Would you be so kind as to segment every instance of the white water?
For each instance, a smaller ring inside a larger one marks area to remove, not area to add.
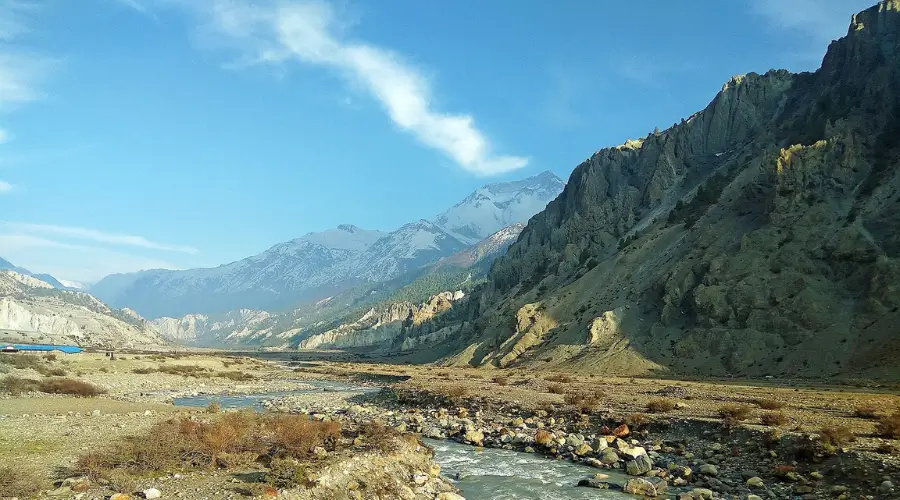
[[[480,449],[446,440],[425,439],[424,441],[435,450],[434,460],[442,467],[442,475],[453,480],[458,474],[460,478],[453,481],[467,500],[533,500],[632,499],[637,497],[617,491],[580,487],[576,487],[579,480],[590,477],[599,472],[607,473],[611,476],[607,481],[621,485],[627,480],[621,472],[605,471],[567,461],[550,459],[539,455],[499,449]]]

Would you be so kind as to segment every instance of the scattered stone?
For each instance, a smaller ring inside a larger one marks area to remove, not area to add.
[[[437,495],[436,500],[465,500],[464,496],[451,492],[442,492]]]
[[[650,497],[655,497],[663,495],[667,488],[667,484],[664,479],[657,477],[652,477],[650,478],[635,478],[629,479],[625,485],[624,490],[625,492]]]
[[[630,430],[628,426],[626,424],[622,424],[614,429],[612,433],[613,433],[614,436],[619,437],[625,437],[629,435],[630,434]]]
[[[115,493],[109,497],[109,500],[131,500],[131,496],[123,493]]]
[[[746,481],[746,485],[751,488],[758,489],[766,487],[763,481],[760,477],[756,476],[752,477]]]
[[[699,471],[700,473],[705,475],[714,477],[718,475],[718,471],[716,466],[712,464],[704,464],[700,466]]]
[[[624,458],[633,460],[642,455],[646,456],[647,454],[646,450],[642,447],[630,447],[620,451]]]
[[[96,416],[101,416],[101,412],[99,409],[95,409],[91,411],[91,416],[98,417]]]
[[[653,466],[652,462],[646,454],[642,454],[631,460],[626,463],[626,472],[630,475],[636,476],[645,474],[651,470]]]
[[[149,488],[141,492],[141,497],[147,499],[157,499],[162,497],[161,491],[156,488]]]
[[[574,451],[575,454],[579,456],[584,456],[589,454],[593,452],[593,449],[588,445],[584,443],[583,443],[576,447]]]
[[[609,489],[610,485],[609,483],[595,478],[581,479],[577,484],[578,487],[588,487],[600,489]]]
[[[879,486],[877,491],[881,494],[887,494],[892,493],[894,489],[894,484],[890,481],[885,479]]]
[[[475,430],[471,430],[466,432],[463,437],[466,442],[478,446],[483,446],[484,434],[480,431]]]

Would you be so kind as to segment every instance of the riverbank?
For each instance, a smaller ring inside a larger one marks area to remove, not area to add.
[[[873,410],[875,418],[900,409],[900,398],[884,390],[865,390],[849,387],[803,387],[764,382],[758,385],[583,377],[547,372],[497,371],[304,360],[291,365],[231,355],[126,355],[110,360],[102,354],[73,355],[22,367],[0,366],[0,377],[47,379],[60,373],[96,384],[105,393],[90,399],[32,392],[0,400],[0,461],[26,465],[46,482],[45,492],[83,453],[141,433],[167,418],[208,419],[205,406],[210,402],[238,401],[250,393],[259,410],[312,415],[313,420],[335,420],[350,430],[374,421],[422,437],[557,458],[563,463],[581,464],[586,488],[625,489],[651,494],[663,489],[669,497],[759,498],[895,498],[900,480],[896,441],[876,436],[877,420],[860,410]],[[196,489],[213,499],[255,494],[232,472],[198,470],[159,476],[139,486],[160,488],[166,497],[191,495]],[[168,403],[186,400],[198,401],[199,408],[177,407]],[[414,474],[401,478],[415,494],[417,485]],[[822,431],[831,428],[833,444],[822,441]],[[575,483],[559,486],[578,498]],[[724,421],[720,412],[730,405],[735,412]],[[110,490],[97,483],[93,495]],[[346,390],[348,386],[369,388]]]

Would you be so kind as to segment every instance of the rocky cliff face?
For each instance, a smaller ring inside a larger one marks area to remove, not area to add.
[[[249,335],[265,328],[274,315],[265,311],[241,309],[216,316],[197,314],[186,315],[180,318],[165,317],[151,320],[152,324],[165,339],[179,344],[211,346],[225,344],[229,338],[234,338]]]
[[[394,303],[371,309],[357,320],[319,334],[312,335],[299,343],[299,349],[336,348],[356,348],[363,347],[387,350],[403,351],[411,349],[413,344],[408,341],[404,344],[406,331],[416,329],[426,322],[445,312],[465,296],[462,291],[448,292],[437,294],[424,303],[417,305],[409,303]]]
[[[72,343],[86,347],[130,347],[167,344],[151,325],[132,311],[112,309],[87,293],[59,290],[51,285],[35,278],[3,269],[0,273],[0,330],[5,330],[4,337],[25,342],[49,342]]]
[[[487,282],[466,304],[450,313],[462,330],[449,341],[456,353],[448,362],[510,366],[535,364],[628,374],[671,372],[711,375],[873,376],[899,378],[900,339],[889,325],[898,322],[900,205],[900,2],[890,0],[854,16],[847,36],[831,44],[820,71],[806,75],[775,71],[732,78],[704,110],[662,132],[598,152],[575,169],[562,194],[531,220],[505,256],[495,262]]]

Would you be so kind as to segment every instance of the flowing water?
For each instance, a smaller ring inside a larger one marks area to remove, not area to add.
[[[263,403],[264,401],[286,396],[320,393],[325,391],[332,392],[342,391],[365,392],[374,392],[380,390],[376,388],[355,386],[333,381],[312,380],[303,382],[310,385],[310,389],[296,389],[291,391],[236,395],[203,395],[174,398],[172,403],[177,406],[200,407],[205,407],[214,402],[218,403],[222,409],[251,408],[257,411],[264,410]]]
[[[447,440],[424,439],[435,451],[434,460],[442,467],[442,475],[451,479],[467,500],[570,500],[593,499],[632,499],[636,497],[616,491],[577,487],[578,481],[596,474],[600,470],[567,461],[555,460],[535,454],[507,450],[486,448],[481,449]],[[307,394],[329,390],[367,391],[377,389],[357,387],[336,382],[309,381],[316,388],[289,392],[222,396],[206,395],[177,398],[172,402],[179,406],[204,407],[215,401],[225,408],[252,408],[257,411],[264,410],[262,402],[268,399],[296,394]],[[607,480],[612,483],[624,484],[626,477],[621,472],[603,471],[612,476]]]
[[[617,491],[577,487],[578,480],[595,475],[600,470],[571,462],[551,459],[534,454],[507,450],[486,448],[482,450],[448,440],[424,439],[426,443],[435,450],[434,460],[442,467],[442,475],[452,479],[458,477],[454,482],[467,500],[546,500],[593,499],[632,499],[636,497]],[[624,474],[606,471],[611,476],[607,481],[622,485],[626,480]]]

